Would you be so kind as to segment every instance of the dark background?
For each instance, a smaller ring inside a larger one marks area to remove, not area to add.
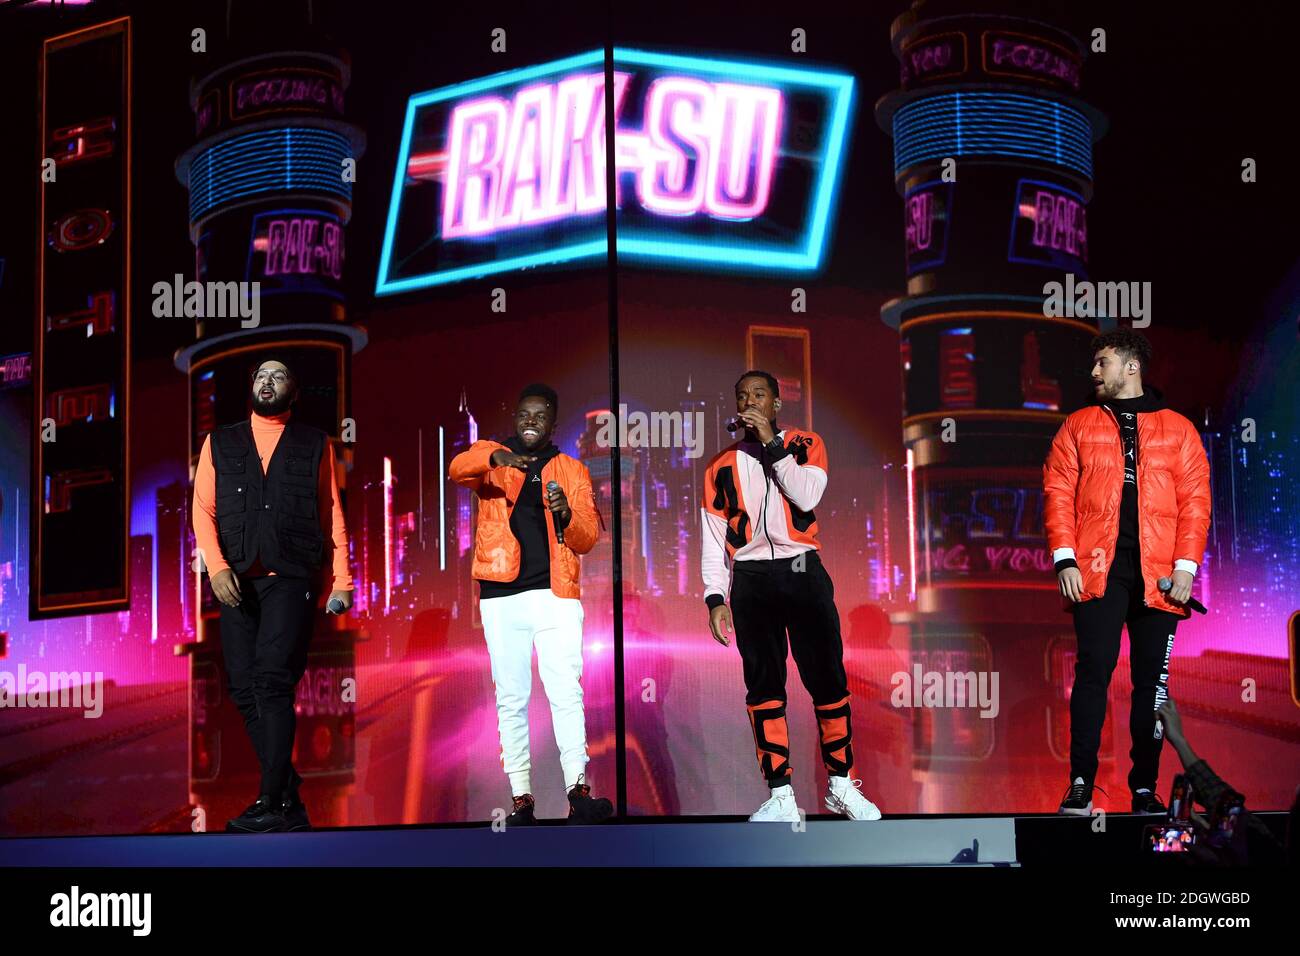
[[[1300,12],[1290,4],[1030,4],[1085,37],[1095,25],[1106,29],[1107,53],[1088,55],[1081,95],[1107,114],[1112,127],[1095,148],[1096,192],[1089,213],[1092,275],[1099,280],[1152,281],[1156,356],[1151,379],[1164,386],[1175,408],[1217,403],[1247,343],[1242,334],[1295,261],[1292,234],[1300,207],[1288,153],[1294,87],[1294,52]],[[354,80],[347,94],[349,117],[371,133],[356,187],[346,281],[352,313],[364,324],[369,311],[379,244],[360,239],[381,234],[398,142],[381,132],[399,128],[407,93],[596,47],[609,32],[615,43],[703,53],[698,37],[755,55],[786,55],[793,26],[809,31],[808,62],[849,69],[858,77],[854,123],[825,284],[900,292],[903,260],[900,200],[892,189],[891,140],[877,127],[870,106],[897,83],[897,62],[889,49],[889,24],[905,5],[873,2],[853,11],[838,4],[758,5],[723,12],[667,0],[650,4],[479,5],[315,3],[315,16],[351,53]],[[226,13],[225,3],[158,4],[135,18],[137,266],[141,278],[193,272],[193,250],[186,234],[186,193],[173,174],[173,160],[193,140],[186,77],[201,70],[202,55],[190,53],[190,29],[206,27],[211,60],[218,54]],[[0,128],[8,132],[0,160],[4,184],[0,252],[8,262],[0,297],[0,354],[31,348],[38,157],[32,153],[39,37],[51,34],[60,12],[0,6]],[[189,323],[153,319],[138,296],[134,346],[137,359],[163,358],[194,339]],[[470,283],[402,297],[430,302],[473,291]],[[129,10],[132,5],[101,0],[90,7],[96,20]],[[500,25],[509,33],[506,54],[488,53],[489,32]],[[1249,155],[1258,161],[1259,182],[1241,183],[1241,160]],[[282,0],[259,7],[262,16],[301,4]]]
[[[416,429],[445,421],[465,386],[483,434],[500,434],[522,379],[544,376],[561,388],[562,439],[572,442],[575,415],[610,402],[607,273],[597,264],[537,270],[376,299],[372,292],[406,101],[414,93],[613,44],[738,59],[788,60],[791,28],[808,31],[807,63],[854,74],[857,95],[826,269],[811,277],[719,276],[622,264],[617,274],[621,398],[667,408],[689,379],[714,396],[733,382],[747,324],[792,323],[813,327],[816,427],[833,452],[826,551],[843,558],[835,573],[849,647],[868,644],[852,620],[863,589],[853,584],[849,556],[861,547],[859,529],[835,520],[870,467],[902,456],[898,334],[880,321],[880,304],[904,291],[903,207],[893,183],[891,138],[874,122],[873,105],[899,81],[888,37],[902,3],[752,5],[719,11],[670,0],[647,4],[540,4],[314,3],[315,22],[349,52],[352,68],[346,115],[368,134],[354,192],[344,275],[350,320],[369,330],[370,343],[354,360],[353,413],[361,427],[348,504],[353,537],[385,455],[400,469],[396,510],[413,509]],[[1095,194],[1088,208],[1091,279],[1153,283],[1153,381],[1192,420],[1240,400],[1249,369],[1280,318],[1296,331],[1278,296],[1297,296],[1295,225],[1300,208],[1289,156],[1297,11],[1266,5],[1100,4],[1018,4],[1084,36],[1104,27],[1109,51],[1086,59],[1080,95],[1108,117],[1110,129],[1095,147]],[[195,341],[192,320],[153,318],[149,290],[155,280],[194,274],[185,189],[174,176],[175,158],[194,142],[188,82],[222,59],[227,11],[268,35],[295,31],[306,2],[142,4],[102,0],[83,9],[22,9],[0,2],[0,257],[7,260],[0,296],[0,355],[32,348],[39,167],[37,69],[41,38],[125,13],[133,14],[135,82],[133,473],[156,484],[184,479],[188,453],[186,377],[171,362],[174,351]],[[369,753],[357,753],[355,791],[337,824],[483,819],[501,797],[486,661],[451,653],[432,719],[404,696],[416,667],[397,665],[377,683],[395,699],[369,698],[357,715]],[[677,665],[674,725],[632,727],[648,752],[672,756],[678,778],[652,801],[647,786],[671,775],[662,765],[629,771],[634,812],[735,812],[753,809],[752,749],[741,703],[739,660],[701,637],[698,601],[664,625],[645,605],[641,622],[625,611],[629,716],[635,725],[637,680],[653,673],[667,692],[670,669]],[[124,788],[112,804],[72,801],[92,758],[60,759],[55,744],[40,742],[41,773],[0,795],[0,816],[27,833],[177,828],[165,813],[186,809],[186,780],[168,779],[135,803]],[[875,687],[855,715],[868,791],[889,812],[936,811],[914,803],[910,728]],[[1295,753],[1294,710],[1279,696],[1288,716],[1268,731],[1275,759],[1228,736],[1241,704],[1207,735],[1263,795],[1281,792],[1260,782]],[[607,649],[587,671],[588,724],[597,779],[612,792],[612,673]],[[941,810],[1051,810],[1063,772],[1043,772],[1041,794],[1024,780]],[[178,712],[153,768],[184,777],[185,665],[168,657],[157,669]],[[403,801],[411,739],[417,727],[470,729],[418,765],[428,784],[422,801]],[[385,621],[358,650],[358,664],[379,670],[415,639],[402,622]],[[75,657],[89,644],[73,624],[48,628],[52,658]],[[27,457],[29,437],[0,413],[1,454]],[[862,680],[888,681],[892,648],[879,646]],[[29,659],[40,626],[13,634],[10,658]],[[789,314],[790,289],[805,286],[813,303],[808,317]],[[509,288],[510,313],[493,316],[486,303],[495,285]],[[207,56],[190,52],[192,28],[208,29]],[[1260,182],[1241,183],[1242,158],[1257,159]],[[508,31],[508,53],[489,53],[490,31]],[[482,644],[467,628],[452,637],[456,652]],[[1125,750],[1123,717],[1114,712],[1114,750]],[[47,779],[70,803],[49,807]],[[1,395],[10,414],[29,391]],[[94,647],[106,671],[116,648]],[[554,763],[535,747],[534,767]],[[808,753],[801,750],[799,772],[810,775]],[[806,721],[792,731],[811,740]]]

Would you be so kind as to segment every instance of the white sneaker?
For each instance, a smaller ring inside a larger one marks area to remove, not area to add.
[[[771,790],[771,795],[749,819],[750,822],[797,822],[801,820],[800,811],[796,804],[792,786],[784,785]]]
[[[881,819],[881,811],[860,792],[862,780],[851,780],[847,777],[830,776],[828,790],[825,802],[826,809],[834,813],[842,814],[855,821],[873,821]]]

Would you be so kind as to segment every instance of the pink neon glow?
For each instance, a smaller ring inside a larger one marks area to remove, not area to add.
[[[909,599],[915,602],[916,594],[916,527],[914,477],[914,459],[913,450],[909,447],[906,451],[906,461],[908,512],[908,542],[910,569],[909,584]]]
[[[548,217],[543,176],[546,170],[553,124],[553,86],[546,84],[526,88],[516,94],[505,156],[505,170],[514,170],[514,175],[505,177],[496,228],[503,228],[537,221]]]
[[[263,247],[267,254],[264,269],[264,276],[298,274],[318,274],[340,280],[343,257],[343,234],[339,224],[311,217],[294,217],[269,220]],[[254,240],[254,248],[258,248],[258,240]]]
[[[769,198],[777,141],[781,124],[782,102],[780,93],[776,89],[717,83],[714,111],[714,148],[720,151],[716,159],[710,162],[706,199],[710,214],[727,218],[752,218],[763,211]]]
[[[496,168],[500,161],[505,141],[497,133],[506,122],[508,109],[504,101],[494,98],[476,100],[459,106],[452,113],[449,152],[453,158],[448,167],[448,179],[443,196],[443,236],[447,238],[486,233],[492,230],[500,181]]]
[[[906,220],[905,235],[908,255],[930,248],[933,237],[934,207],[933,201],[934,195],[929,191],[921,191],[909,198],[906,203]]]
[[[604,74],[589,73],[520,88],[510,100],[485,96],[460,103],[452,111],[446,152],[412,155],[406,173],[414,179],[445,179],[441,215],[443,239],[467,237],[602,211],[605,207]],[[663,215],[688,216],[703,213],[721,219],[749,219],[762,214],[769,202],[784,110],[783,95],[776,88],[709,82],[689,77],[669,76],[656,79],[647,90],[644,130],[617,129],[615,167],[637,173],[637,198],[643,208]],[[622,112],[630,74],[615,73],[615,121]]]
[[[540,84],[520,89],[511,104],[493,96],[460,103],[452,112],[442,213],[442,238],[471,236],[598,211],[605,208],[604,157],[604,76],[598,73],[569,78],[559,84]],[[616,110],[626,88],[627,74],[615,74]]]
[[[420,180],[441,180],[445,178],[445,169],[448,157],[447,152],[435,152],[424,154],[416,154],[409,157],[407,167],[407,174],[411,179]]]
[[[1036,194],[1035,204],[1029,215],[1034,221],[1033,245],[1041,247],[1045,246],[1055,250],[1062,250],[1087,259],[1086,206],[1070,197],[1040,189]],[[1021,213],[1025,216],[1025,204],[1021,202]]]
[[[30,381],[31,377],[31,354],[24,354],[5,358],[3,366],[3,373],[0,381],[6,384]]]
[[[638,193],[645,207],[666,215],[691,215],[701,208],[705,198],[706,177],[703,173],[709,156],[708,129],[712,99],[712,86],[703,81],[685,77],[666,77],[655,81],[649,90],[649,112],[646,129],[651,157],[641,168],[638,184]],[[690,156],[681,146],[687,146],[694,155]]]
[[[391,598],[393,579],[392,503],[392,493],[393,479],[391,458],[385,456],[383,460],[383,516],[384,526],[383,530],[384,546],[384,608],[386,614],[391,608]]]

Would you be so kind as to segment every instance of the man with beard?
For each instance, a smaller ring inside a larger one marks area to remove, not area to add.
[[[258,798],[226,827],[231,832],[266,832],[309,829],[308,815],[298,792],[302,779],[291,764],[296,725],[294,706],[297,685],[304,674],[323,568],[333,576],[326,613],[344,613],[352,604],[353,586],[348,567],[348,541],[329,442],[325,431],[291,420],[291,407],[298,397],[298,381],[284,363],[268,359],[252,376],[252,412],[249,419],[219,428],[204,440],[195,477],[192,518],[199,554],[220,607],[222,652],[231,695],[240,711],[262,771]]]
[[[521,391],[514,418],[516,433],[503,443],[482,439],[451,460],[450,478],[475,492],[479,502],[472,575],[480,584],[480,609],[496,695],[502,764],[512,788],[513,808],[506,820],[506,826],[532,825],[537,821],[531,792],[528,711],[531,685],[533,647],[537,650],[538,668],[550,706],[569,805],[569,824],[600,823],[612,814],[610,800],[592,797],[585,770],[588,759],[581,683],[583,610],[580,600],[580,555],[590,552],[599,535],[598,520],[587,467],[552,444],[558,401],[554,389],[534,383]]]
[[[802,819],[793,793],[786,708],[786,661],[791,652],[818,718],[821,755],[829,780],[825,808],[855,821],[879,820],[881,811],[860,792],[861,781],[852,779],[853,760],[850,706],[839,619],[832,581],[821,560],[817,508],[828,482],[828,458],[822,438],[811,431],[778,428],[775,417],[781,406],[778,381],[768,371],[746,371],[735,384],[736,425],[742,427],[740,440],[717,454],[706,466],[702,515],[702,572],[712,637],[726,647],[733,623],[747,690],[746,703],[761,773],[769,789],[769,797],[749,819],[755,822],[794,822]]]
[[[1130,724],[1132,766],[1128,778],[1133,813],[1162,814],[1167,811],[1156,792],[1162,738],[1156,730],[1155,712],[1178,621],[1191,615],[1186,606],[1206,542],[1211,510],[1208,460],[1199,435],[1190,420],[1165,407],[1160,391],[1143,381],[1151,360],[1151,345],[1140,332],[1117,330],[1094,337],[1092,378],[1096,403],[1069,414],[1055,436],[1043,468],[1045,528],[1064,604],[1072,612],[1078,647],[1070,706],[1070,782],[1058,812],[1069,815],[1091,815],[1093,789],[1111,676],[1119,655],[1122,628],[1128,624],[1132,686]],[[1167,593],[1158,589],[1161,578],[1172,579]]]

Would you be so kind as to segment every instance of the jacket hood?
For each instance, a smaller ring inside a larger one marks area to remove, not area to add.
[[[1162,391],[1152,385],[1143,384],[1143,395],[1127,399],[1107,399],[1097,404],[1107,406],[1116,412],[1152,412],[1164,409],[1166,405]]]
[[[551,441],[539,448],[531,450],[526,448],[521,438],[517,435],[511,435],[501,442],[515,454],[528,454],[535,455],[540,461],[545,462],[557,456],[561,453],[560,449]]]

